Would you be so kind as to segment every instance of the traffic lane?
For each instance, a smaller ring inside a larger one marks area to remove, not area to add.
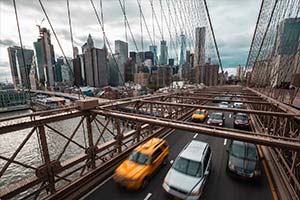
[[[87,197],[85,199],[89,200],[93,200],[101,198],[118,200],[120,199],[124,200],[131,199],[144,199],[150,192],[151,194],[150,199],[165,199],[165,193],[162,187],[163,180],[166,174],[171,166],[171,165],[168,161],[168,164],[157,171],[155,175],[150,179],[148,186],[144,190],[140,191],[130,191],[120,187],[111,179],[107,181],[104,185],[99,188]],[[169,135],[166,139],[169,145],[170,145],[169,160],[174,160],[187,143],[191,141],[193,137],[198,135],[191,133],[187,133],[183,131],[179,130],[175,130],[174,132]]]
[[[207,136],[203,135],[199,135],[197,138],[198,140],[203,141],[209,143],[213,152],[212,165],[212,171],[208,179],[207,184],[204,189],[203,195],[201,199],[206,200],[206,199],[235,200],[243,199],[248,200],[254,200],[252,199],[261,200],[268,200],[273,199],[272,193],[269,185],[267,179],[266,175],[262,167],[262,175],[257,181],[243,180],[233,177],[229,176],[226,172],[227,158],[227,154],[226,150],[228,145],[228,142],[225,143],[225,139]]]

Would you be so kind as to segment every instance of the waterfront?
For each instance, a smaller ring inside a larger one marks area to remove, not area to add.
[[[40,144],[36,133],[35,131],[18,154],[14,160],[32,167],[36,168],[42,165],[43,162],[40,151]],[[0,155],[4,157],[10,158],[29,133],[30,133],[31,129],[26,129],[17,131],[4,134],[0,134]],[[35,175],[35,170],[30,168],[26,168],[15,163],[11,163],[1,178],[0,185],[0,191],[9,185],[19,182],[24,179]],[[67,140],[50,129],[45,128],[48,146],[51,160],[56,160],[63,150]],[[48,125],[68,137],[70,137],[82,118],[78,117],[78,118],[69,119],[54,123],[49,123]],[[62,162],[79,154],[84,152],[85,150],[72,143],[70,143],[66,149],[60,160]],[[83,122],[74,136],[73,140],[84,147],[88,146],[87,145],[86,126]],[[3,113],[0,114],[0,119],[6,117],[10,117],[23,114],[32,113],[31,109],[22,111]],[[98,139],[99,135],[99,131],[96,126],[92,125],[94,141]],[[100,143],[108,140],[113,137],[110,135],[104,135]],[[0,159],[0,171],[4,167],[7,161]],[[97,119],[103,122],[106,120],[100,116],[98,116]],[[113,130],[112,126],[108,127]],[[22,196],[26,194],[21,194]]]

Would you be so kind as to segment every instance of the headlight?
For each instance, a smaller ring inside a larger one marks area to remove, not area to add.
[[[168,181],[165,179],[164,180],[164,184],[169,185]]]
[[[228,165],[229,169],[234,170],[235,170],[234,165],[230,160],[228,163]]]
[[[207,121],[207,124],[210,124],[210,121]]]
[[[219,126],[222,126],[223,124],[224,123],[219,123]]]
[[[190,194],[193,196],[199,196],[201,192],[199,191],[194,191]]]

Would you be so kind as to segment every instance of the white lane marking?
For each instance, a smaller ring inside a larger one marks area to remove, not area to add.
[[[224,139],[224,146],[226,146],[227,140],[228,139]]]
[[[229,118],[231,118],[232,114],[229,114]]]
[[[164,139],[168,137],[169,135],[175,131],[175,129],[174,129],[168,133],[164,136],[162,138]]]
[[[198,133],[196,133],[193,138],[195,139],[198,135]]]
[[[148,193],[146,197],[145,196],[144,200],[147,200],[151,197],[152,193]]]
[[[80,200],[84,200],[85,199],[90,195],[93,193],[99,188],[105,184],[110,180],[113,178],[114,174],[109,177],[104,181],[89,192],[81,198],[80,199]]]

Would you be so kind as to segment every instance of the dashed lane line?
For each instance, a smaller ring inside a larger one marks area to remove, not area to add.
[[[195,139],[198,135],[198,133],[196,133],[193,138]]]
[[[146,197],[143,199],[146,200],[150,199],[150,198],[152,194],[153,193],[148,193]]]

